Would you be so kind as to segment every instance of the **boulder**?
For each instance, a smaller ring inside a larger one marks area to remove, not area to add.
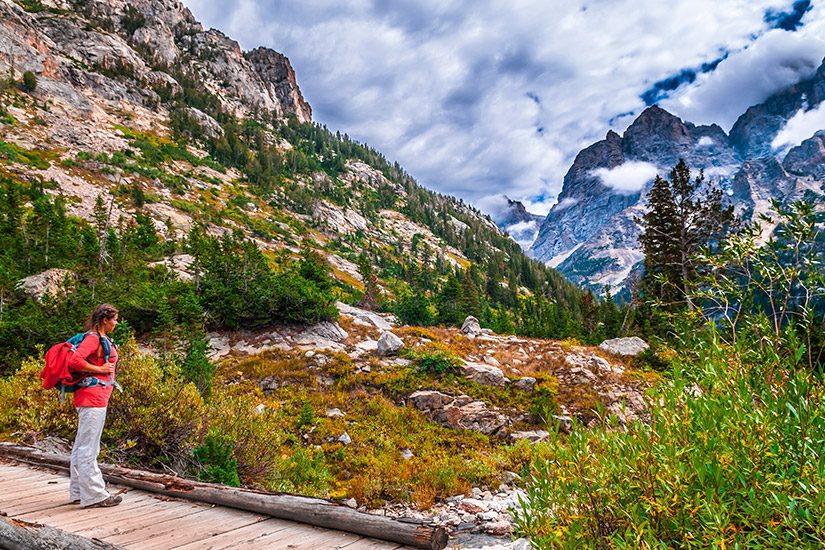
[[[360,324],[374,327],[383,330],[392,330],[393,324],[387,319],[393,317],[388,314],[380,314],[360,308],[349,305],[339,301],[336,306],[340,314],[348,316]]]
[[[474,401],[471,397],[464,395],[452,396],[436,391],[429,390],[415,392],[409,396],[410,403],[435,422],[447,427],[474,430],[486,434],[492,434],[509,424],[510,420],[496,409],[488,407],[486,403],[479,401]]]
[[[613,354],[623,356],[635,356],[648,349],[649,345],[641,338],[634,336],[632,337],[618,338],[607,340],[601,343],[599,348]]]
[[[482,385],[492,386],[502,388],[505,386],[507,379],[502,370],[497,367],[491,365],[478,363],[464,362],[462,368],[466,378]]]
[[[227,355],[231,352],[231,345],[228,336],[216,333],[209,333],[208,338],[208,355],[210,359],[214,360]]]
[[[378,348],[378,342],[371,339],[369,339],[356,343],[355,347],[357,352],[363,353],[376,351]]]
[[[517,390],[527,392],[531,392],[534,390],[537,380],[532,377],[523,377],[513,382],[512,387]]]
[[[468,336],[475,336],[481,334],[482,332],[478,319],[472,316],[468,316],[465,320],[461,328],[462,333]]]
[[[404,347],[404,342],[396,335],[387,331],[382,334],[377,343],[377,350],[379,354],[383,356],[395,354]]]
[[[299,345],[311,346],[316,349],[342,349],[341,343],[348,337],[348,333],[335,322],[324,321],[305,329],[295,336],[294,342]]]
[[[52,268],[35,275],[30,276],[22,279],[17,283],[16,288],[40,304],[47,296],[58,299],[65,296],[73,291],[76,283],[76,275],[73,271],[66,269]]]

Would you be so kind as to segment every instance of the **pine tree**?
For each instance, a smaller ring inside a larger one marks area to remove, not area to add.
[[[640,239],[645,256],[645,273],[642,279],[642,288],[647,298],[654,298],[670,304],[684,302],[691,310],[694,306],[686,296],[686,284],[695,279],[698,267],[694,258],[701,249],[717,242],[735,223],[732,207],[723,205],[721,191],[717,189],[704,189],[705,178],[702,171],[692,181],[690,171],[684,160],[680,159],[671,172],[669,181],[657,176],[653,186],[647,197],[649,210],[641,220],[644,232]]]

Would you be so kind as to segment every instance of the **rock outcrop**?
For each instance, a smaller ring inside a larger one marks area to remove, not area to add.
[[[476,400],[466,395],[452,396],[436,391],[418,391],[409,396],[410,403],[434,421],[444,426],[452,428],[474,430],[486,434],[493,434],[509,424],[509,419],[497,410],[489,407],[486,403]]]
[[[599,348],[616,355],[625,356],[635,356],[649,348],[649,345],[642,338],[634,337],[617,338],[603,341],[600,345]]]
[[[35,275],[30,276],[20,280],[16,286],[17,289],[37,302],[41,302],[48,297],[55,299],[61,299],[73,291],[77,276],[73,271],[66,269],[52,268]]]

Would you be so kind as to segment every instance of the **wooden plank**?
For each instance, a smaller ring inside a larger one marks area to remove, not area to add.
[[[32,483],[19,488],[12,492],[7,491],[3,502],[9,504],[21,501],[25,499],[35,497],[39,495],[54,493],[63,493],[68,502],[68,484],[58,484],[40,483],[36,484]]]
[[[140,545],[141,550],[164,550],[179,545],[199,540],[247,526],[262,523],[267,518],[255,514],[244,512],[233,514],[234,517],[226,517],[227,509],[215,509],[205,515],[212,516],[200,519],[196,525],[188,524],[166,534],[148,541],[142,541]]]
[[[404,550],[406,547],[390,542],[373,539],[368,539],[364,538],[347,545],[339,547],[342,550]]]
[[[0,482],[4,483],[11,482],[17,479],[43,478],[43,472],[39,472],[25,468],[13,468],[15,469],[4,470],[0,478]]]
[[[175,530],[180,529],[182,525],[190,526],[196,524],[196,516],[202,516],[206,510],[199,508],[194,508],[192,513],[179,515],[172,514],[161,518],[148,525],[141,522],[134,522],[121,527],[125,532],[104,537],[108,542],[120,546],[126,546],[130,544],[140,543],[140,549],[146,544],[150,544],[154,538]],[[213,521],[210,517],[209,521]]]
[[[124,537],[136,532],[143,534],[136,535],[141,543],[168,525],[180,525],[180,522],[188,522],[201,515],[205,511],[197,509],[184,509],[170,510],[160,506],[149,513],[132,518],[126,518],[117,523],[104,521],[94,526],[89,526],[74,531],[79,534],[88,537],[109,540],[113,537]]]
[[[318,528],[303,524],[293,522],[291,526],[271,533],[264,534],[252,539],[240,543],[231,544],[224,548],[231,549],[235,548],[252,549],[282,549],[287,547],[296,541],[302,541],[313,537]]]
[[[297,550],[315,550],[321,548],[337,548],[344,545],[354,543],[363,537],[342,531],[324,530],[319,530],[311,537],[298,539],[290,542],[289,548]],[[250,543],[255,546],[259,543],[255,540]],[[260,546],[260,548],[265,548],[265,546]]]
[[[126,500],[115,509],[89,508],[81,508],[79,504],[74,504],[62,509],[56,508],[40,511],[31,512],[27,514],[22,514],[17,517],[26,521],[35,521],[52,524],[61,528],[65,528],[64,525],[71,523],[76,523],[104,516],[108,519],[114,512],[123,513],[123,508],[133,513],[137,507],[142,505],[145,501],[141,499],[133,503],[129,500]]]
[[[43,473],[32,473],[29,475],[11,476],[4,480],[0,481],[0,490],[4,491],[9,490],[14,491],[15,489],[25,487],[26,485],[35,483],[40,484],[44,484],[48,481],[52,481],[60,483],[60,480],[50,477],[43,476]],[[69,479],[65,479],[65,483],[68,483]]]
[[[115,508],[103,509],[79,509],[79,513],[75,517],[67,516],[46,519],[63,529],[70,530],[77,530],[94,526],[100,522],[101,515],[105,514],[104,519],[108,522],[117,522],[146,513],[157,506],[157,501],[149,495],[130,496],[124,498],[123,502]],[[96,515],[95,510],[101,512]]]
[[[296,523],[291,521],[274,518],[268,518],[261,522],[216,535],[209,538],[174,547],[179,550],[221,550],[236,544],[246,542],[262,535],[276,532],[296,525]]]
[[[67,492],[61,491],[58,493],[48,493],[32,497],[23,501],[19,501],[12,504],[0,503],[0,511],[4,512],[8,515],[12,517],[35,511],[48,509],[60,506],[66,506],[70,505]]]

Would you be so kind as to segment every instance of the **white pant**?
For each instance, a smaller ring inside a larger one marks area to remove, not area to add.
[[[70,484],[69,488],[70,500],[80,500],[81,506],[88,506],[102,501],[110,496],[105,487],[104,479],[97,463],[97,459],[100,449],[100,441],[106,417],[107,407],[78,407],[78,424],[77,435],[72,449],[70,471]]]

